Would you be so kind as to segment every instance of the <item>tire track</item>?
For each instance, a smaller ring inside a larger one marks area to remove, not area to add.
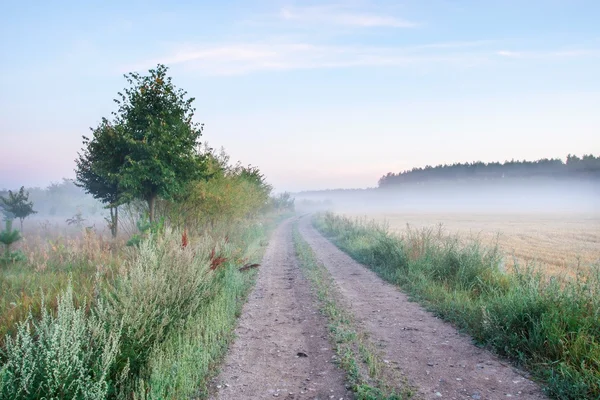
[[[331,363],[334,355],[327,338],[326,321],[315,308],[309,286],[299,270],[292,239],[292,220],[286,220],[274,232],[262,262],[255,287],[243,309],[236,332],[236,338],[226,357],[222,372],[215,380],[213,386],[215,393],[212,398],[221,400],[282,398],[287,399],[352,399],[352,394],[345,386],[344,374]]]

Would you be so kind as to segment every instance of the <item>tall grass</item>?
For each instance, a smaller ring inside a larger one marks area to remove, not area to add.
[[[209,236],[190,238],[187,246],[182,246],[181,233],[167,230],[159,235],[148,237],[136,248],[130,248],[120,255],[121,259],[111,270],[111,279],[90,278],[96,282],[88,298],[73,290],[74,281],[57,297],[55,310],[41,301],[39,319],[31,314],[16,328],[16,333],[5,338],[5,344],[0,350],[0,399],[74,398],[79,399],[187,398],[205,393],[207,380],[215,371],[214,367],[225,351],[241,305],[253,281],[253,272],[240,272],[238,268],[248,261],[258,261],[269,226],[246,222],[223,232],[214,232]],[[219,264],[213,261],[219,256]]]
[[[507,274],[500,267],[501,254],[494,248],[486,248],[477,243],[464,244],[456,237],[444,234],[441,230],[409,230],[402,235],[392,234],[383,226],[364,220],[355,220],[327,213],[315,219],[315,226],[355,259],[368,266],[386,280],[399,285],[434,312],[469,332],[477,342],[493,347],[498,353],[509,357],[531,370],[535,376],[544,381],[549,394],[558,399],[600,399],[600,265],[589,274],[572,280],[549,278],[531,268],[517,266],[513,272]]]
[[[78,236],[70,237],[61,234],[38,236],[26,236],[18,248],[26,255],[26,260],[0,266],[0,348],[4,342],[5,334],[15,334],[18,321],[23,321],[31,312],[33,319],[39,319],[42,314],[42,303],[54,311],[57,307],[57,298],[66,288],[69,280],[76,289],[73,293],[76,304],[81,304],[85,301],[89,303],[94,299],[94,292],[99,281],[113,279],[115,267],[121,262],[120,254],[111,250],[111,243],[92,231],[88,230]]]
[[[209,270],[211,281],[207,289],[208,296],[204,296],[198,310],[183,321],[178,328],[170,331],[161,343],[152,348],[143,374],[137,379],[136,398],[145,399],[186,398],[205,398],[208,393],[208,380],[218,373],[218,365],[224,355],[233,336],[233,329],[255,278],[256,271],[240,272],[239,267],[245,263],[259,261],[262,256],[266,243],[266,235],[273,228],[274,222],[266,224],[253,224],[229,233],[227,242],[220,242],[218,254],[228,260],[214,271]]]

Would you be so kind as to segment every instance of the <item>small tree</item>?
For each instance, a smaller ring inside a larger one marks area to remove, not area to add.
[[[125,161],[126,152],[124,143],[122,141],[123,135],[118,132],[122,127],[111,124],[107,119],[103,119],[98,128],[92,128],[92,138],[83,136],[84,147],[76,160],[76,185],[83,188],[88,193],[105,204],[110,211],[110,220],[108,220],[112,236],[116,238],[118,231],[118,208],[125,198],[123,187],[119,184],[120,170]]]
[[[5,247],[5,251],[2,260],[7,262],[11,261],[14,257],[10,250],[11,245],[21,239],[21,235],[20,235],[19,231],[12,229],[12,219],[6,219],[5,224],[5,229],[2,231],[0,231],[0,241]]]
[[[5,214],[7,213],[17,218],[19,218],[20,222],[21,231],[23,231],[23,222],[25,218],[37,212],[33,210],[33,203],[29,201],[29,193],[25,191],[23,185],[16,194],[9,190],[7,197],[0,196],[1,205]]]
[[[203,126],[192,121],[195,110],[192,106],[193,98],[186,99],[187,93],[173,85],[170,78],[166,75],[168,68],[159,64],[156,69],[151,69],[146,77],[133,72],[124,76],[131,86],[118,95],[122,98],[116,101],[120,109],[115,113],[116,123],[121,129],[123,149],[118,149],[125,158],[119,172],[119,183],[132,197],[144,200],[148,205],[150,222],[154,222],[156,200],[158,196],[169,199],[182,192],[190,180],[201,178],[204,174],[203,159],[197,150]]]
[[[284,192],[275,197],[272,197],[272,204],[274,209],[278,211],[284,210],[293,211],[295,210],[295,199],[289,192]]]
[[[83,216],[81,210],[77,210],[77,213],[70,218],[66,219],[67,224],[70,225],[74,225],[78,227],[78,228],[82,228],[83,224],[86,220]]]

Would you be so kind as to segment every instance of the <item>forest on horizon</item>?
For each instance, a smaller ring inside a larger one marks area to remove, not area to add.
[[[485,163],[480,161],[463,163],[446,164],[434,166],[417,167],[397,173],[390,172],[380,178],[378,182],[378,188],[388,188],[406,184],[418,184],[433,181],[481,181],[507,179],[551,178],[560,179],[600,179],[600,156],[597,157],[591,154],[580,157],[569,154],[564,161],[558,158],[549,159],[545,158],[533,161],[519,161],[513,160],[502,163],[498,162]]]

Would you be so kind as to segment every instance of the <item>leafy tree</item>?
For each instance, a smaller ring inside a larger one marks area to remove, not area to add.
[[[84,147],[76,160],[76,185],[82,187],[88,193],[106,205],[110,212],[109,226],[113,237],[117,237],[118,229],[118,206],[124,202],[126,198],[123,188],[120,184],[120,172],[125,160],[127,149],[123,140],[122,127],[111,124],[107,119],[103,119],[98,128],[92,128],[92,138],[83,136]]]
[[[35,188],[29,189],[30,198],[36,205],[36,210],[40,213],[49,213],[53,215],[58,215],[66,217],[72,215],[73,211],[79,208],[98,207],[97,200],[86,195],[85,189],[78,185],[75,179],[62,178],[61,182],[52,182],[45,189]]]
[[[195,98],[186,98],[187,93],[173,85],[171,78],[166,75],[168,68],[159,64],[156,69],[151,69],[146,77],[133,72],[125,76],[130,86],[120,93],[121,100],[116,100],[119,107],[115,115],[123,148],[117,151],[125,158],[118,174],[118,183],[132,197],[144,200],[148,203],[150,221],[154,222],[156,198],[160,197],[168,199],[182,192],[188,182],[203,177],[203,159],[197,151],[198,141],[202,133],[203,125],[192,122],[195,109],[191,106]]]
[[[83,216],[81,210],[77,210],[76,214],[70,218],[66,219],[67,224],[70,225],[74,225],[80,228],[84,225],[83,224],[86,220]]]
[[[245,167],[238,163],[234,166],[229,165],[229,158],[222,149],[220,153],[216,153],[208,148],[205,153],[207,170],[209,178],[205,180],[196,180],[189,185],[185,195],[180,201],[181,205],[179,214],[188,219],[188,226],[192,219],[196,225],[206,225],[214,227],[216,222],[232,222],[253,216],[268,204],[271,186],[266,183],[264,177],[256,167],[250,166]]]
[[[295,198],[288,192],[284,192],[275,197],[271,197],[271,201],[273,208],[277,211],[283,211],[281,210],[294,211],[295,209]]]
[[[33,203],[29,201],[29,193],[24,191],[26,190],[22,185],[18,193],[14,193],[9,189],[7,197],[0,196],[1,205],[5,214],[7,213],[20,220],[21,231],[23,231],[23,222],[25,218],[37,212],[33,210]]]

